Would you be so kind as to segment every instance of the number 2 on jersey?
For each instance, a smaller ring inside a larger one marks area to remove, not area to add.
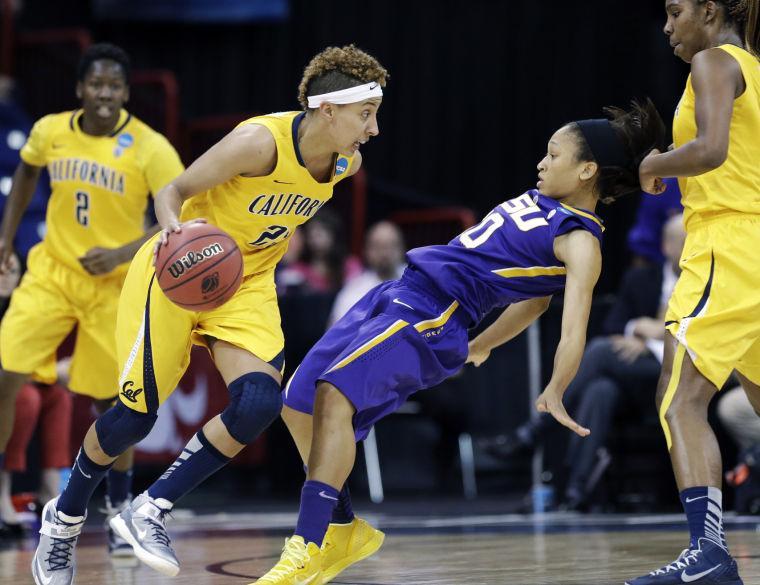
[[[75,195],[77,204],[76,211],[76,221],[83,226],[87,227],[89,224],[90,198],[88,193],[83,191],[77,191]]]
[[[540,213],[540,209],[533,201],[529,194],[525,193],[519,197],[502,203],[501,207],[515,223],[522,232],[549,225],[543,217],[526,218],[526,216],[535,213]],[[475,248],[483,244],[499,228],[504,224],[504,218],[497,210],[485,217],[480,223],[460,234],[460,241],[467,248]],[[479,235],[472,237],[482,231]]]

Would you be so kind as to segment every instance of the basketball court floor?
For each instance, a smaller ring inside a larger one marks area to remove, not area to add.
[[[535,516],[486,512],[467,514],[457,506],[425,516],[425,501],[420,501],[414,506],[381,505],[364,516],[387,532],[386,541],[379,553],[342,573],[333,583],[347,585],[449,584],[552,585],[616,585],[673,560],[686,544],[687,532],[681,515],[654,516],[549,514]],[[151,585],[185,583],[196,585],[247,584],[268,570],[279,556],[283,541],[296,522],[295,512],[231,513],[209,513],[195,516],[180,510],[170,522],[170,533],[183,568],[177,578],[164,577],[148,568],[114,565],[107,557],[100,522],[90,522],[80,540],[76,585]],[[727,517],[728,538],[746,584],[760,583],[760,517]],[[36,541],[31,537],[18,545],[0,545],[0,584],[26,585],[33,583],[28,568]]]

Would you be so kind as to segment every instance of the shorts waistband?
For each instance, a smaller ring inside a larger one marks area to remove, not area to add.
[[[411,285],[422,293],[431,298],[444,307],[448,307],[454,302],[459,302],[458,300],[443,292],[433,280],[418,269],[412,265],[408,265],[404,271],[401,280]],[[470,319],[467,313],[460,304],[450,317],[467,329],[470,324]]]

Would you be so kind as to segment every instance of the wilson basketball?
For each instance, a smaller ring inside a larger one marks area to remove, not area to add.
[[[206,311],[220,306],[232,297],[238,289],[242,281],[243,265],[242,255],[235,241],[226,233],[215,226],[208,224],[198,223],[183,227],[181,232],[170,234],[166,245],[160,247],[156,260],[156,273],[159,285],[168,298],[182,308],[193,311]]]

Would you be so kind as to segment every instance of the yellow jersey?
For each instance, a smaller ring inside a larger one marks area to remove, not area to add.
[[[747,51],[734,45],[726,44],[718,47],[732,56],[739,63],[746,85],[745,91],[735,100],[730,125],[728,155],[724,163],[716,169],[698,176],[678,178],[685,210],[685,223],[696,214],[703,216],[729,211],[760,215],[760,124],[760,61]],[[695,111],[695,97],[690,74],[686,87],[675,113],[673,128],[674,146],[678,147],[694,139],[697,134]]]
[[[283,112],[254,117],[244,121],[239,125],[255,124],[267,127],[276,141],[277,161],[274,169],[268,176],[256,177],[236,176],[223,183],[190,198],[182,206],[181,221],[202,217],[227,232],[235,240],[242,252],[244,260],[244,275],[272,270],[286,251],[289,238],[297,227],[312,217],[331,198],[335,184],[350,174],[355,156],[336,155],[330,181],[323,182],[316,181],[306,168],[298,148],[298,128],[305,112]]]
[[[104,136],[95,136],[84,133],[80,125],[82,110],[47,115],[36,122],[20,154],[23,161],[33,166],[48,167],[52,192],[46,211],[46,234],[41,245],[50,256],[79,273],[89,275],[77,260],[93,247],[112,248],[120,247],[140,237],[145,231],[145,214],[149,198],[184,170],[177,153],[166,138],[124,110],[113,132]],[[107,276],[124,275],[128,267],[126,262]]]

